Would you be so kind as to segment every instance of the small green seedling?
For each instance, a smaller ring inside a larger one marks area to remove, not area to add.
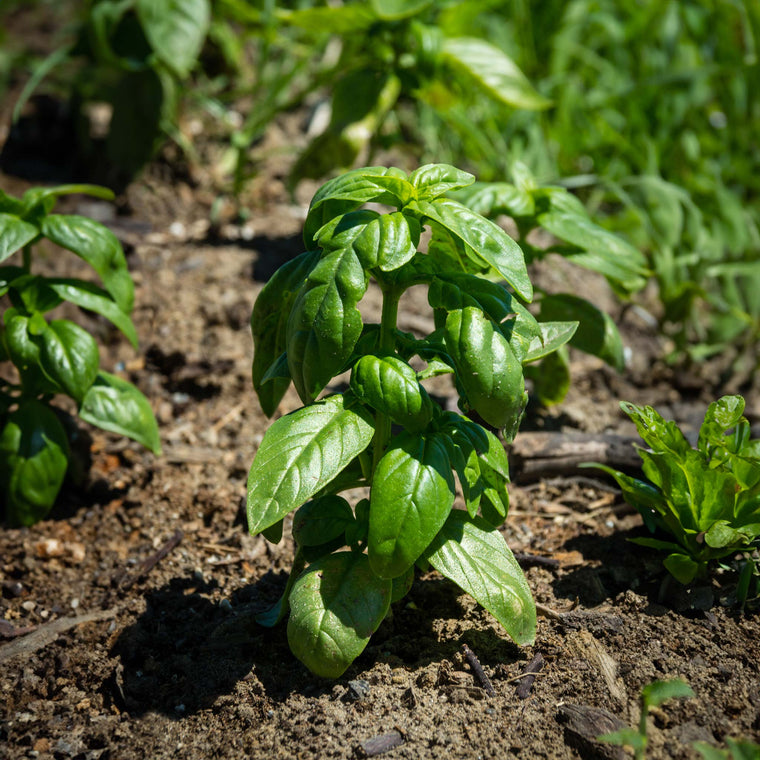
[[[627,746],[633,749],[636,760],[644,760],[646,756],[646,750],[648,742],[647,730],[647,720],[650,708],[656,707],[673,698],[690,698],[694,696],[692,689],[680,678],[667,681],[656,681],[647,685],[642,689],[640,697],[641,711],[638,729],[628,727],[617,731],[599,736],[597,740],[620,746]]]
[[[743,415],[745,403],[741,396],[725,396],[709,406],[700,430],[696,450],[691,446],[674,422],[664,420],[654,409],[623,402],[620,407],[632,418],[649,449],[639,449],[647,482],[599,464],[586,465],[600,468],[616,479],[627,501],[641,513],[647,527],[653,532],[658,529],[669,533],[676,541],[653,538],[631,539],[635,543],[669,552],[663,564],[677,580],[684,584],[706,575],[709,561],[725,558],[740,552],[746,554],[748,570],[744,570],[739,584],[749,589],[753,573],[751,554],[760,544],[760,440],[750,439],[750,424]]]
[[[433,567],[470,594],[497,619],[518,644],[532,642],[535,632],[535,606],[524,576],[498,529],[508,514],[508,460],[495,429],[512,441],[527,403],[522,365],[555,351],[573,335],[577,322],[538,323],[516,297],[529,302],[533,291],[520,247],[498,226],[443,194],[471,183],[475,177],[448,165],[426,165],[408,174],[396,168],[373,167],[351,171],[323,185],[314,196],[304,226],[305,252],[280,268],[262,290],[253,309],[253,383],[264,411],[271,416],[292,381],[305,406],[277,420],[267,431],[250,469],[246,512],[251,533],[279,541],[284,517],[294,510],[293,531],[297,549],[293,570],[281,601],[258,621],[271,626],[289,614],[288,637],[292,651],[317,675],[338,678],[364,648],[394,602],[410,590],[415,567]],[[421,338],[397,329],[399,297],[413,285],[425,285],[436,328]],[[443,409],[427,392],[423,381],[440,374],[452,375],[463,414]],[[364,324],[358,305],[373,278],[383,298],[380,324]],[[368,488],[369,495],[352,508],[341,491]],[[328,384],[343,372],[350,372],[349,388],[341,392]],[[456,492],[453,472],[458,476],[466,510],[452,509]],[[431,231],[426,251],[418,249],[424,226]],[[368,202],[392,207],[386,214],[365,208]]]
[[[0,377],[0,493],[9,523],[29,525],[43,518],[53,506],[70,463],[69,434],[64,423],[65,417],[52,403],[57,394],[69,396],[77,403],[79,417],[94,426],[132,438],[158,454],[160,450],[158,430],[149,402],[132,384],[101,369],[97,342],[84,328],[67,319],[49,319],[47,315],[65,301],[105,317],[136,346],[138,337],[130,317],[133,301],[133,284],[120,243],[106,227],[84,216],[51,214],[58,196],[71,193],[85,193],[103,198],[113,198],[109,190],[87,185],[69,185],[46,189],[30,189],[19,200],[0,191],[0,263],[21,251],[20,264],[0,266],[0,296],[8,296],[0,327],[0,362],[16,368]],[[44,238],[74,253],[93,267],[104,287],[80,279],[48,277],[32,271],[32,247]]]
[[[729,749],[723,750],[714,747],[704,742],[698,742],[693,745],[696,750],[700,753],[705,760],[760,760],[760,745],[750,741],[727,738],[726,743]]]

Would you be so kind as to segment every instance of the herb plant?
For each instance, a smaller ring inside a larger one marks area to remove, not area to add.
[[[264,411],[271,416],[292,381],[305,406],[275,421],[265,434],[249,473],[247,504],[249,530],[279,541],[284,517],[294,510],[293,533],[298,549],[284,597],[258,620],[271,626],[289,614],[288,637],[292,651],[316,674],[336,678],[358,657],[394,602],[409,591],[415,567],[433,567],[470,594],[497,619],[517,643],[533,641],[536,609],[524,577],[498,529],[508,513],[508,462],[502,442],[493,431],[501,430],[507,442],[514,438],[527,400],[522,365],[559,349],[573,334],[576,322],[538,323],[521,303],[531,299],[533,291],[520,247],[498,226],[443,194],[473,182],[473,176],[447,165],[425,165],[408,175],[397,168],[374,167],[354,170],[324,184],[313,197],[304,227],[305,252],[280,268],[259,294],[251,317],[254,342],[253,383]],[[437,328],[422,339],[397,329],[399,297],[413,285],[425,285]],[[425,390],[424,380],[439,374],[452,375],[463,414],[443,409]],[[357,306],[373,278],[383,297],[381,324],[364,324]],[[357,487],[370,490],[353,508],[340,493]],[[467,510],[452,509],[456,492],[453,472],[458,478]],[[346,391],[328,385],[347,370],[351,377]],[[427,250],[418,250],[422,228],[431,230]],[[392,207],[386,214],[363,208],[368,202]]]
[[[0,296],[8,296],[0,327],[0,363],[13,365],[16,371],[0,375],[0,485],[7,519],[12,523],[29,525],[43,518],[52,506],[64,480],[70,460],[69,436],[65,416],[52,405],[56,394],[69,396],[76,402],[80,419],[100,428],[128,436],[157,453],[161,452],[156,422],[147,399],[130,383],[99,368],[99,351],[96,341],[84,328],[67,319],[49,319],[48,314],[65,302],[105,317],[137,347],[137,335],[130,317],[133,301],[133,285],[119,241],[105,226],[83,216],[51,214],[58,197],[70,193],[85,193],[104,198],[112,197],[111,191],[87,185],[71,185],[45,189],[29,189],[19,200],[0,191],[0,263],[20,251],[21,263],[0,265]],[[44,238],[59,245],[86,261],[100,277],[103,287],[78,279],[45,276],[32,270],[32,247]]]
[[[692,689],[683,681],[679,679],[664,681],[655,681],[643,687],[640,696],[640,717],[638,729],[626,727],[621,730],[600,736],[598,740],[620,746],[630,746],[634,751],[635,760],[645,760],[648,741],[648,731],[647,720],[650,708],[656,707],[673,698],[689,698],[694,696]]]
[[[750,424],[743,415],[745,403],[741,396],[725,396],[709,406],[700,430],[696,449],[692,447],[674,422],[664,420],[654,409],[623,402],[620,407],[631,417],[649,449],[639,451],[647,481],[637,479],[603,465],[593,465],[612,475],[620,486],[627,501],[639,511],[650,531],[663,530],[675,540],[648,538],[631,539],[636,544],[668,551],[664,565],[676,579],[685,584],[706,575],[709,562],[742,552],[748,555],[760,546],[760,440],[750,439]]]

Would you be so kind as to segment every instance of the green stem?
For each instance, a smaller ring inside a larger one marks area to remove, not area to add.
[[[403,291],[394,284],[380,284],[383,295],[383,302],[380,329],[380,337],[379,348],[381,352],[393,353],[395,348],[395,338],[394,333],[397,323],[399,299]],[[379,462],[385,451],[391,432],[391,419],[385,413],[377,412],[375,416],[375,432],[373,440],[373,458],[372,471],[373,475]]]
[[[26,273],[29,274],[31,270],[31,246],[27,245],[23,247],[22,255],[23,259],[22,266]]]

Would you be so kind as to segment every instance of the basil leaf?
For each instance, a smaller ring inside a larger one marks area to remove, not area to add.
[[[456,201],[445,198],[439,198],[431,202],[425,201],[414,201],[406,206],[405,211],[416,213],[435,224],[440,225],[462,242],[466,255],[477,263],[485,262],[496,270],[524,300],[531,301],[533,294],[533,288],[528,275],[522,250],[516,242],[503,230],[493,222],[477,214]]]
[[[365,355],[354,366],[351,377],[351,389],[359,400],[376,410],[388,415],[397,423],[414,432],[420,431],[426,427],[432,418],[433,412],[433,404],[424,387],[418,382],[415,371],[398,357]]]
[[[74,215],[55,215],[51,214],[44,217],[41,223],[42,234],[55,243],[71,251],[91,265],[103,281],[105,288],[122,310],[128,314],[132,311],[134,286],[128,271],[125,257],[119,241],[108,228],[88,218]]]
[[[470,186],[475,180],[474,175],[447,164],[428,164],[420,167],[412,172],[409,176],[409,181],[417,190],[417,198],[425,200],[432,200],[451,191]]]
[[[495,182],[477,182],[464,189],[457,191],[453,197],[471,210],[484,216],[492,218],[500,214],[508,215],[514,218],[529,218],[535,214],[535,202],[531,193],[512,184]]]
[[[6,213],[0,213],[0,262],[8,258],[14,253],[30,243],[39,235],[39,231],[36,226],[19,218],[18,216]]]
[[[403,433],[395,438],[375,469],[370,497],[370,517],[368,541],[368,553],[373,571],[380,577],[389,578],[398,577],[407,571],[427,547],[444,523],[454,501],[455,487],[449,458],[445,444],[434,435],[415,435]]]
[[[308,251],[287,262],[277,270],[260,292],[255,302],[251,318],[251,324],[254,346],[252,373],[253,385],[264,413],[268,416],[272,416],[290,384],[290,375],[268,382],[264,381],[271,367],[283,354],[287,345],[287,322],[293,302],[306,277],[320,259],[320,251]]]
[[[249,530],[253,535],[273,524],[304,503],[328,484],[360,453],[369,445],[374,432],[371,420],[361,407],[347,405],[344,395],[335,395],[315,404],[300,409],[275,421],[267,431],[251,467],[248,480],[247,513]]]
[[[45,375],[62,388],[70,396],[80,403],[97,376],[99,363],[99,352],[96,342],[88,332],[71,321],[65,320],[52,320],[34,339],[39,349],[39,364]]]
[[[469,307],[451,312],[447,317],[444,334],[446,347],[455,365],[457,381],[463,390],[467,402],[486,422],[494,427],[506,429],[505,435],[508,441],[512,440],[527,402],[521,365],[506,339],[478,309]]]
[[[356,308],[367,287],[368,279],[353,250],[346,248],[325,253],[309,275],[297,296],[288,319],[286,331],[288,364],[296,389],[302,401],[308,403],[315,399],[333,377],[340,374],[351,355],[362,330],[361,312]]]
[[[97,313],[106,318],[124,334],[136,349],[138,344],[138,338],[132,319],[116,303],[106,291],[88,282],[73,279],[51,278],[46,280],[47,285],[62,299],[73,303],[81,308]]]
[[[290,594],[290,615],[287,628],[288,641],[293,652],[314,674],[328,678],[338,678],[365,648],[371,636],[387,614],[391,598],[392,584],[390,580],[378,578],[371,570],[367,556],[356,552],[339,552],[322,558],[307,568],[296,580]]]
[[[133,385],[127,381],[101,370],[84,396],[78,415],[87,422],[105,430],[126,436],[140,443],[158,456],[161,452],[161,447],[158,426],[147,398]]]
[[[8,521],[12,524],[31,525],[45,517],[53,505],[63,482],[68,465],[69,447],[65,431],[61,423],[49,407],[37,401],[27,401],[9,416],[0,436],[0,480],[4,485],[4,498]]]
[[[391,212],[371,221],[353,243],[353,247],[363,267],[368,269],[377,266],[381,270],[387,272],[398,269],[413,258],[417,252],[420,235],[420,227],[416,219],[408,217],[400,212]]]
[[[471,518],[462,510],[452,510],[446,522],[423,556],[440,573],[454,582],[493,615],[517,644],[524,645],[534,642],[536,629],[536,613],[534,601],[523,573],[500,532],[481,518]]]
[[[432,278],[428,291],[428,301],[431,307],[452,311],[470,306],[480,309],[497,324],[515,313],[514,299],[506,289],[498,284],[473,275],[441,273]]]
[[[301,547],[312,547],[329,542],[339,537],[343,537],[348,526],[355,522],[353,512],[348,502],[340,496],[331,494],[308,502],[298,509],[294,516],[292,532],[294,540]]]
[[[548,356],[564,346],[571,341],[578,328],[578,322],[543,322],[538,323],[539,334],[532,339],[527,352],[522,361],[528,363]]]

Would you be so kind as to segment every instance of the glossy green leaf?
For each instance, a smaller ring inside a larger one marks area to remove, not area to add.
[[[512,184],[495,182],[491,183],[477,182],[457,192],[452,196],[473,211],[489,218],[502,214],[515,218],[532,217],[535,212],[535,201],[530,193]]]
[[[689,556],[683,553],[672,553],[662,563],[675,579],[685,585],[690,584],[697,576],[699,569],[699,564]]]
[[[30,314],[38,313],[43,314],[55,308],[62,303],[62,298],[50,287],[48,279],[40,276],[26,274],[16,278],[10,291],[10,297],[15,306]]]
[[[458,77],[468,84],[477,86],[492,99],[516,108],[532,110],[543,109],[550,106],[551,102],[539,94],[513,60],[497,47],[481,39],[466,37],[445,39],[443,47],[444,59],[452,68]]]
[[[257,394],[262,409],[267,416],[272,416],[290,384],[290,375],[266,383],[264,379],[272,365],[284,354],[287,344],[287,322],[293,302],[305,279],[320,258],[320,251],[309,251],[300,255],[281,266],[259,293],[253,308],[251,320],[254,348],[252,367],[253,387]]]
[[[373,573],[366,555],[354,552],[340,552],[323,558],[311,565],[296,580],[290,596],[290,614],[287,630],[288,639],[292,652],[316,675],[328,678],[339,678],[363,650],[387,613],[391,601],[392,581],[378,577]]]
[[[0,213],[0,262],[5,260],[14,253],[32,242],[38,236],[39,232],[36,226],[27,222],[12,214],[4,213]]]
[[[467,404],[479,414],[486,422],[494,427],[505,430],[506,440],[511,441],[515,433],[527,401],[525,391],[522,367],[506,339],[478,309],[467,307],[465,309],[453,311],[447,316],[444,335],[446,347],[455,365],[457,381],[464,392]]]
[[[433,404],[424,387],[418,382],[415,371],[400,358],[393,356],[384,356],[364,355],[354,366],[351,377],[351,388],[357,398],[374,409],[390,416],[392,420],[413,432],[418,432],[425,428],[433,417]]]
[[[31,525],[44,518],[53,505],[63,482],[68,464],[69,447],[65,431],[61,423],[49,407],[37,401],[27,401],[9,416],[0,435],[0,481],[3,485],[3,495],[8,521],[12,524]]]
[[[440,198],[432,202],[418,201],[410,203],[406,208],[407,213],[413,212],[435,224],[443,227],[462,242],[466,255],[476,262],[486,263],[495,269],[524,300],[531,301],[533,294],[533,288],[528,275],[522,250],[516,242],[499,226],[457,202],[446,198]]]
[[[454,582],[494,616],[514,641],[521,645],[530,644],[535,640],[536,624],[536,608],[529,588],[523,573],[500,532],[481,518],[471,518],[462,510],[452,510],[442,529],[425,553],[425,557],[436,570]]]
[[[42,221],[41,228],[43,235],[64,248],[70,250],[90,264],[102,279],[105,288],[125,313],[130,313],[132,308],[134,286],[128,271],[123,251],[118,240],[112,232],[102,225],[88,218],[74,215],[48,215]]]
[[[598,357],[619,371],[624,369],[625,364],[622,340],[615,323],[609,315],[584,298],[569,294],[546,295],[541,301],[541,319],[545,321],[578,321],[578,327],[570,340],[570,344],[583,351]]]
[[[369,445],[374,432],[372,422],[360,406],[347,406],[343,395],[330,396],[323,401],[298,410],[275,421],[267,431],[251,467],[248,480],[247,511],[249,531],[254,534],[273,524],[304,503],[329,483],[360,453]]]
[[[81,402],[97,376],[99,364],[99,352],[96,342],[88,332],[71,321],[65,320],[52,320],[35,340],[39,348],[39,363],[44,373],[74,399]]]
[[[416,254],[420,236],[420,227],[416,219],[407,217],[399,211],[381,215],[367,224],[362,232],[353,243],[353,248],[364,268],[369,269],[377,266],[381,271],[388,272],[398,269],[413,258]]]
[[[552,354],[572,340],[578,329],[578,321],[562,322],[554,322],[542,321],[538,323],[539,334],[532,339],[527,352],[522,361],[526,363],[532,362]]]
[[[647,708],[656,707],[673,698],[691,698],[695,696],[693,690],[683,681],[679,679],[674,679],[666,681],[655,681],[645,685],[642,689],[641,696],[642,704]]]
[[[622,401],[619,406],[630,417],[635,424],[639,434],[651,449],[655,451],[669,453],[678,458],[685,456],[692,450],[690,444],[681,432],[675,422],[664,420],[660,414],[650,406],[638,406],[629,402]]]
[[[432,200],[449,192],[469,186],[475,181],[474,175],[447,164],[428,164],[420,167],[412,172],[409,176],[409,181],[416,189],[418,198],[424,200]]]
[[[355,345],[362,332],[362,320],[357,305],[366,290],[368,279],[352,247],[326,252],[310,273],[295,300],[286,327],[288,366],[297,391],[303,402],[308,403],[315,399],[333,377],[340,373],[351,356]]]
[[[348,526],[355,522],[353,511],[347,501],[339,496],[332,494],[308,502],[299,508],[294,515],[292,533],[294,539],[299,546],[304,547],[308,546],[312,547],[329,542],[336,538],[343,537]]]
[[[386,203],[395,205],[399,200],[375,181],[375,177],[380,177],[393,172],[385,167],[366,167],[344,173],[321,186],[312,199],[304,226],[304,240],[307,248],[311,248],[316,240],[316,234],[325,224],[335,217],[356,209],[368,202]]]
[[[370,517],[368,543],[368,552],[372,569],[379,577],[392,578],[402,575],[410,568],[431,542],[444,523],[454,501],[455,489],[451,465],[445,444],[435,435],[415,435],[403,433],[394,439],[375,469],[370,497]]]
[[[542,405],[549,406],[562,402],[569,391],[571,379],[570,374],[569,358],[566,350],[561,349],[551,353],[543,358],[539,363],[526,366],[524,372],[526,377],[532,381],[532,393]]]
[[[276,16],[282,23],[308,30],[321,29],[329,29],[335,35],[347,35],[364,32],[373,24],[377,22],[377,17],[370,8],[363,5],[345,5],[341,6],[311,7],[294,10],[279,8],[275,9]]]
[[[136,349],[138,344],[138,338],[132,319],[116,303],[106,291],[90,283],[81,280],[57,278],[51,278],[46,281],[48,286],[62,299],[73,303],[81,308],[97,313],[106,318],[124,334]]]
[[[6,295],[12,283],[18,278],[27,276],[26,270],[18,266],[9,265],[0,267],[0,296]]]
[[[470,306],[480,309],[497,324],[502,322],[515,312],[514,300],[508,291],[501,285],[473,275],[454,273],[449,273],[444,271],[434,277],[428,288],[428,301],[431,307],[452,311]]]
[[[51,393],[61,392],[62,388],[51,379],[46,377],[40,366],[40,352],[38,344],[30,332],[30,318],[25,315],[6,312],[4,316],[5,326],[5,344],[8,350],[9,357],[21,374],[24,389],[31,395],[44,392]]]
[[[161,452],[160,438],[157,423],[148,400],[136,387],[127,381],[104,371],[99,371],[95,380],[84,396],[78,415],[85,421],[102,429],[126,436],[140,443],[158,456]]]
[[[377,17],[385,21],[396,21],[408,18],[418,14],[432,4],[434,0],[370,0],[370,4]]]
[[[209,27],[210,19],[210,0],[137,0],[135,8],[144,33],[157,57],[179,78],[186,78],[197,61]]]

